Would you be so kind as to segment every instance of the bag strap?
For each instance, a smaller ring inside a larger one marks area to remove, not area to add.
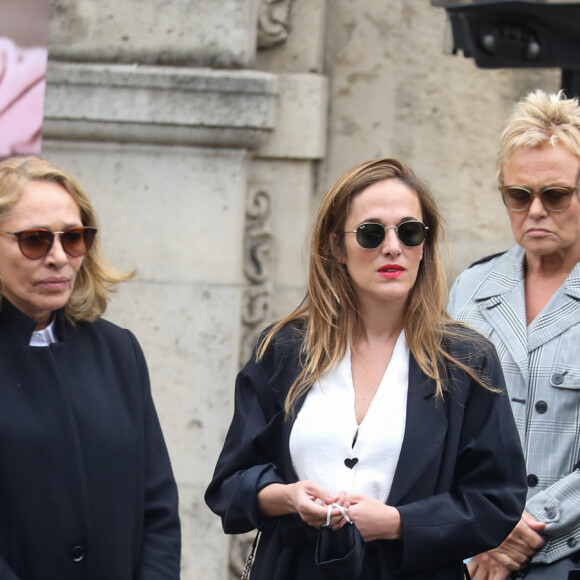
[[[246,559],[240,580],[248,580],[252,566],[255,553],[258,542],[259,537],[261,533],[259,529],[253,541],[251,549]]]

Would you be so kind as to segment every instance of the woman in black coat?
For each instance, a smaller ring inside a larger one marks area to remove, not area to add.
[[[209,507],[220,516],[226,533],[242,533],[257,528],[262,531],[251,578],[261,580],[317,580],[326,578],[371,579],[458,580],[464,577],[463,559],[502,542],[517,522],[525,500],[526,478],[521,448],[504,387],[503,377],[494,348],[482,336],[450,320],[444,310],[444,274],[439,253],[440,220],[435,203],[425,185],[401,161],[382,159],[351,169],[333,185],[323,200],[316,219],[312,241],[308,292],[304,304],[261,336],[255,355],[236,378],[235,413],[206,498]]]
[[[152,398],[145,359],[134,335],[100,318],[113,285],[131,277],[114,270],[103,257],[96,235],[96,216],[87,196],[72,178],[47,161],[36,158],[15,158],[0,163],[0,441],[0,577],[7,580],[83,579],[90,580],[178,580],[180,567],[180,528],[176,485]]]

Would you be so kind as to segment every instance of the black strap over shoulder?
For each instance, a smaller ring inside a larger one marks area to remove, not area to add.
[[[495,258],[500,256],[506,253],[506,251],[502,251],[502,252],[495,253],[484,257],[474,262],[468,266],[468,269],[474,266],[478,265],[483,264],[490,261]]]

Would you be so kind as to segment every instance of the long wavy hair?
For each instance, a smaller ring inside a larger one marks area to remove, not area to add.
[[[383,158],[362,164],[344,173],[331,187],[323,199],[317,213],[311,239],[309,273],[307,292],[301,304],[294,311],[271,327],[266,333],[258,348],[257,357],[261,360],[280,328],[300,320],[306,328],[300,351],[301,371],[291,387],[287,396],[285,406],[286,415],[291,416],[297,401],[319,378],[321,373],[333,366],[345,356],[347,346],[361,320],[357,297],[347,268],[334,257],[332,245],[333,237],[343,243],[345,226],[351,201],[369,186],[381,181],[395,179],[400,181],[416,193],[421,206],[423,221],[428,228],[416,281],[408,297],[404,320],[404,329],[410,350],[422,371],[437,382],[437,397],[442,397],[445,391],[443,376],[446,361],[459,366],[482,385],[489,388],[484,379],[464,362],[454,359],[445,349],[445,339],[454,336],[464,336],[461,326],[446,314],[447,279],[439,248],[441,242],[447,246],[437,205],[426,184],[403,162],[390,158]]]
[[[33,182],[47,182],[57,184],[69,193],[79,207],[83,226],[98,227],[97,218],[93,207],[87,195],[75,179],[51,163],[38,157],[11,157],[0,163],[0,222],[18,201],[27,185]],[[91,248],[84,258],[76,277],[73,290],[65,308],[65,313],[70,322],[81,321],[94,322],[105,312],[109,295],[118,283],[131,279],[136,272],[122,272],[113,267],[104,255],[97,235]],[[2,284],[0,279],[0,299],[2,296]]]

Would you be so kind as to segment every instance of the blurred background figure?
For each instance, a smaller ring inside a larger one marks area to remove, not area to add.
[[[40,155],[41,146],[44,110],[50,12],[50,0],[19,0],[18,2],[0,1],[0,159],[15,155]]]
[[[25,48],[17,46],[10,38],[0,38],[0,159],[13,155],[40,154],[47,64],[47,47],[37,47]]]

